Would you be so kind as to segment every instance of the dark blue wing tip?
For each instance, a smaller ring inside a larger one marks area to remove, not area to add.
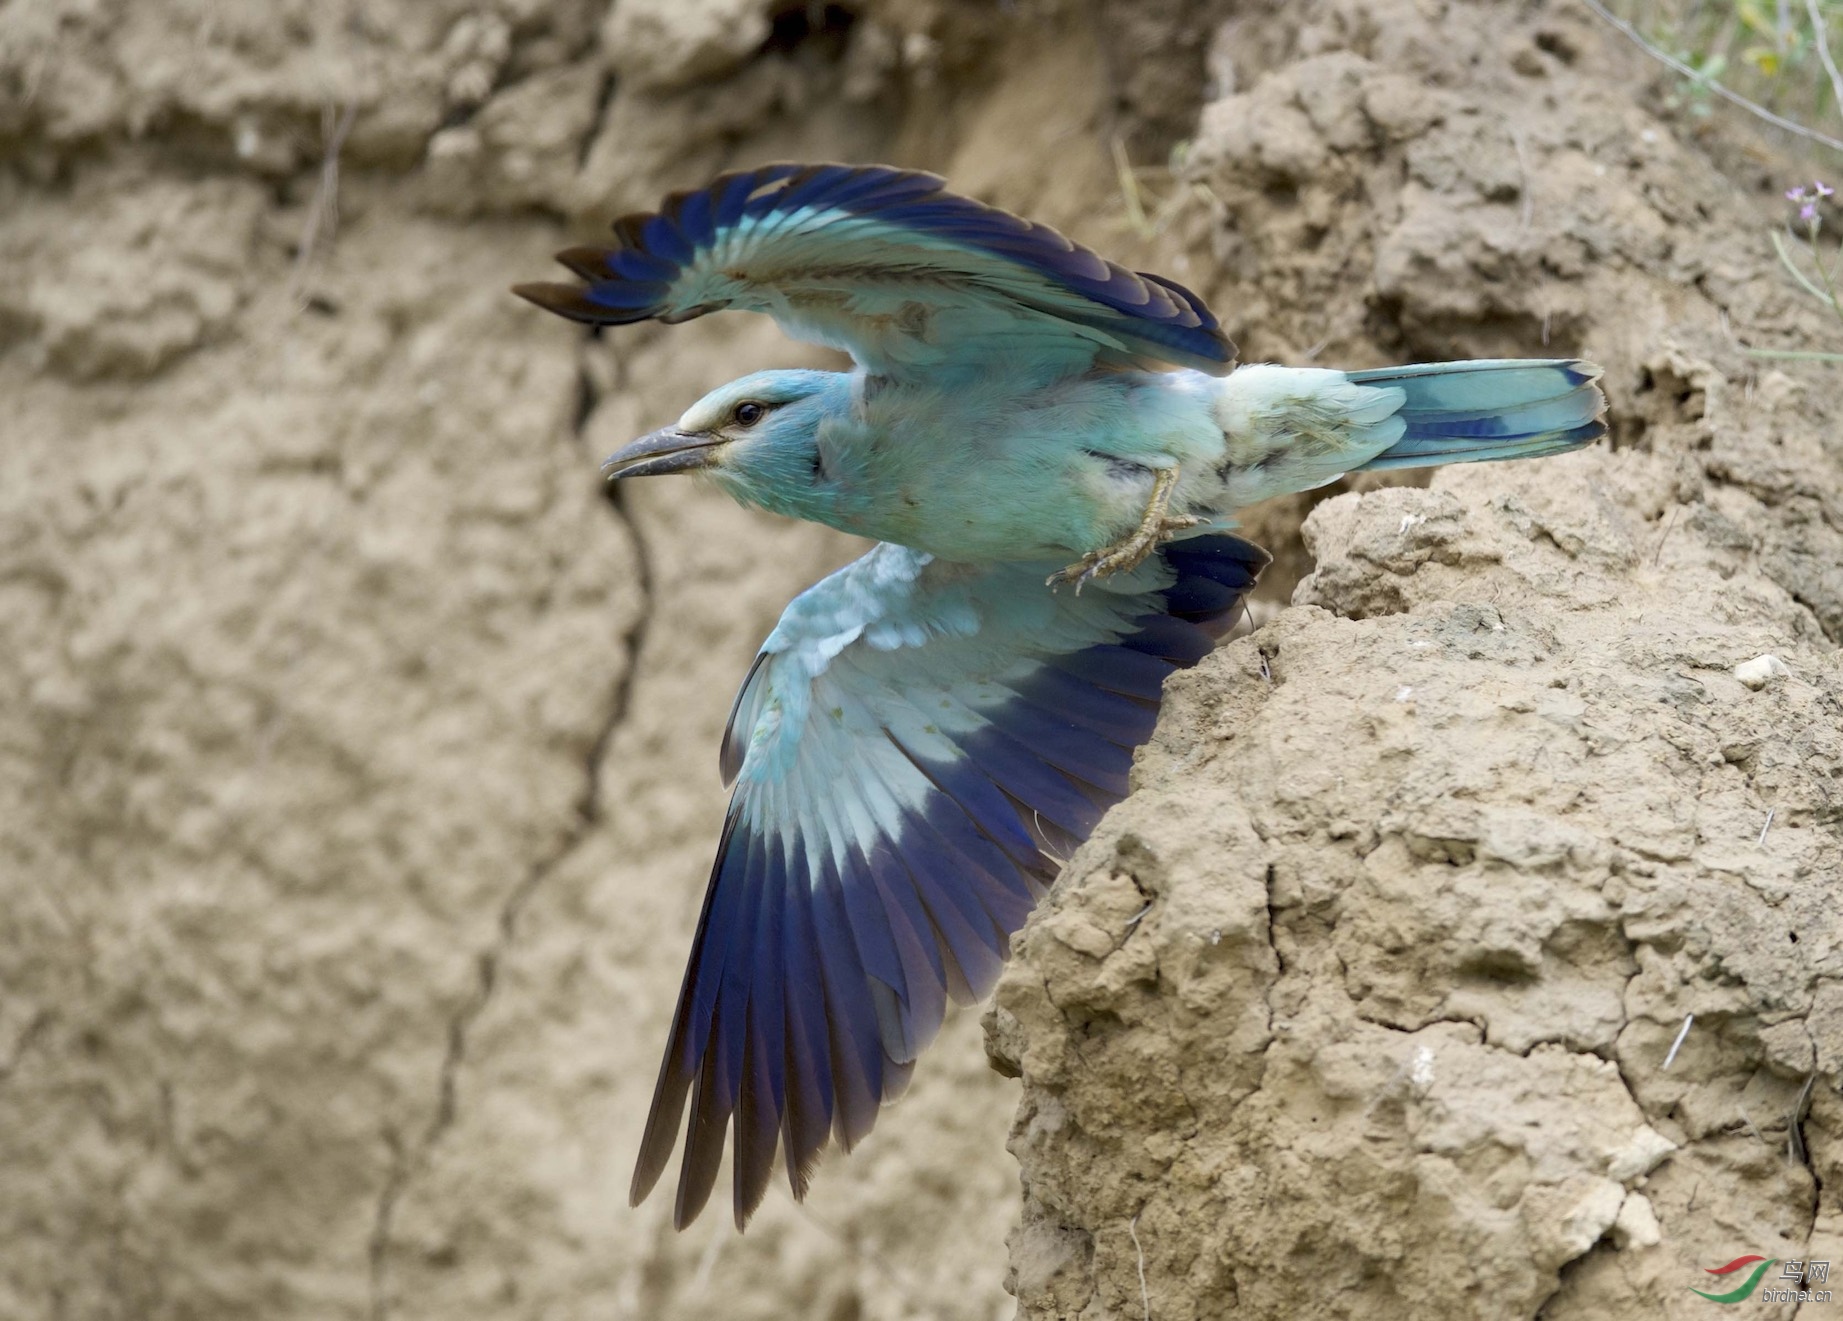
[[[1162,593],[1169,614],[1195,625],[1214,638],[1227,631],[1240,617],[1246,597],[1271,558],[1261,547],[1230,534],[1207,534],[1166,544],[1159,552],[1178,576]]]
[[[1220,532],[1207,532],[1167,542],[1162,547],[1160,552],[1168,561],[1196,560],[1229,561],[1246,565],[1256,574],[1271,562],[1272,556],[1258,545],[1233,534]]]
[[[1191,576],[1208,577],[1224,585],[1250,589],[1271,560],[1271,556],[1257,545],[1230,534],[1206,534],[1165,544],[1160,553],[1180,578]]]
[[[643,318],[625,318],[591,301],[587,289],[581,286],[550,282],[513,285],[511,292],[545,310],[570,320],[591,324]]]
[[[1075,243],[1056,230],[948,190],[942,176],[885,165],[780,162],[723,174],[703,187],[671,193],[658,210],[624,215],[613,222],[614,247],[575,247],[558,254],[558,260],[591,287],[573,303],[554,295],[539,304],[574,319],[616,322],[645,319],[665,295],[663,289],[620,289],[636,282],[667,285],[723,229],[744,218],[802,206],[825,206],[935,233],[1037,272],[1138,323],[1135,335],[1154,357],[1160,349],[1210,367],[1233,364],[1237,350],[1203,300],[1188,288],[1162,276],[1130,271]]]

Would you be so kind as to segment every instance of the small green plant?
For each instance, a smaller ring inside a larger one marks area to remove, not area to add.
[[[1794,15],[1789,4],[1770,4],[1765,0],[1735,0],[1732,9],[1734,19],[1744,34],[1741,58],[1763,76],[1774,79],[1802,68],[1811,57],[1813,30],[1822,31],[1822,11],[1817,11],[1816,22],[1809,25],[1799,23],[1805,15]]]
[[[1612,11],[1604,0],[1580,0],[1588,8],[1655,59],[1680,75],[1685,82],[1665,99],[1668,106],[1697,117],[1709,114],[1717,97],[1784,131],[1843,154],[1843,140],[1815,125],[1843,113],[1843,76],[1828,39],[1828,20],[1843,16],[1843,0],[1803,0],[1802,14],[1795,9],[1795,0],[1774,0],[1770,12],[1763,0],[1611,0],[1628,17]],[[1720,80],[1723,73],[1734,75],[1735,85]]]
[[[1834,253],[1827,259],[1817,246],[1825,208],[1834,206],[1835,190],[1820,180],[1811,184],[1795,186],[1785,193],[1786,200],[1797,208],[1795,222],[1788,222],[1785,231],[1773,230],[1772,239],[1782,265],[1803,290],[1829,308],[1843,326],[1843,304],[1838,295],[1838,255]],[[1749,353],[1755,357],[1843,362],[1843,353],[1794,350],[1751,349]],[[1793,224],[1803,230],[1802,240]]]
[[[1707,113],[1714,84],[1722,82],[1784,115],[1819,127],[1843,112],[1837,101],[1842,96],[1828,39],[1828,25],[1843,17],[1843,7],[1834,0],[1643,0],[1625,2],[1644,14],[1640,22],[1660,48],[1673,53],[1688,70],[1679,100],[1693,112]]]

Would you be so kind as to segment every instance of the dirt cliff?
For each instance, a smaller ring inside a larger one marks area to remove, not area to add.
[[[1736,346],[1822,333],[1773,269],[1763,232],[1781,176],[1744,131],[1653,119],[1644,66],[1567,6],[1316,4],[434,0],[329,5],[51,0],[0,8],[0,974],[0,1317],[989,1317],[1053,1315],[1624,1315],[1676,1304],[1694,1267],[1743,1253],[1839,1255],[1836,944],[1843,529],[1836,380],[1817,367],[1759,368]],[[780,157],[882,158],[922,166],[1210,296],[1250,358],[1363,365],[1413,357],[1583,351],[1608,364],[1615,445],[1565,462],[1442,476],[1431,490],[1375,492],[1260,511],[1249,530],[1281,556],[1266,594],[1298,603],[1182,681],[1140,779],[1024,937],[986,1036],[1024,1088],[990,1070],[974,1014],[955,1018],[869,1142],[825,1166],[806,1209],[777,1193],[741,1239],[719,1215],[674,1236],[663,1199],[630,1212],[625,1182],[722,809],[714,743],[734,685],[787,596],[855,549],[675,483],[604,501],[594,461],[743,369],[818,360],[747,318],[584,338],[504,293],[612,216],[729,165]],[[1730,669],[1768,652],[1788,671],[1751,690]]]
[[[1186,169],[1216,211],[1210,236],[1255,357],[1323,347],[1325,361],[1575,352],[1606,364],[1612,443],[1559,461],[1443,470],[1428,489],[1342,494],[1303,524],[1312,569],[1278,617],[1180,678],[1135,783],[1025,932],[988,1021],[994,1058],[1026,1084],[1013,1142],[1027,1188],[1012,1281],[1026,1317],[1633,1317],[1701,1315],[1703,1269],[1745,1254],[1835,1261],[1843,1252],[1837,1203],[1843,1025],[1836,1016],[1843,864],[1843,428],[1835,369],[1776,368],[1744,356],[1740,343],[1812,343],[1828,332],[1791,294],[1762,231],[1770,174],[1758,161],[1725,173],[1694,135],[1643,110],[1646,70],[1578,8],[1346,3],[1231,19],[1218,46],[1244,76],[1204,109]]]

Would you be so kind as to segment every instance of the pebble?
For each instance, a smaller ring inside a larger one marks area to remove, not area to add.
[[[1737,665],[1733,669],[1734,677],[1749,689],[1759,690],[1765,687],[1771,680],[1789,675],[1789,669],[1777,656],[1765,654]]]

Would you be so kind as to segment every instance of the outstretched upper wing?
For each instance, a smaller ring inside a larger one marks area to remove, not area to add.
[[[1216,533],[1169,544],[1136,570],[1093,584],[1081,595],[1044,588],[1045,565],[965,566],[886,543],[796,598],[767,642],[738,699],[722,760],[736,787],[679,1001],[631,1190],[637,1204],[668,1164],[688,1099],[691,1110],[674,1213],[681,1228],[700,1212],[713,1190],[728,1128],[735,1132],[734,1204],[740,1226],[763,1197],[777,1150],[783,1151],[796,1198],[830,1132],[847,1148],[870,1129],[880,1104],[905,1086],[915,1057],[941,1025],[947,996],[969,1003],[989,993],[1016,931],[1063,861],[1126,790],[1133,750],[1152,734],[1165,676],[1202,658],[1233,622],[1267,555],[1247,542]]]
[[[660,210],[615,221],[616,247],[572,247],[557,258],[587,284],[527,284],[514,291],[549,310],[589,323],[676,322],[725,308],[768,312],[792,335],[850,352],[860,364],[879,375],[988,369],[995,360],[1072,373],[1093,363],[1124,364],[1159,361],[1220,373],[1232,366],[1235,350],[1202,300],[1176,283],[1116,266],[1048,228],[946,191],[939,176],[879,166],[777,164],[721,176],[705,188],[671,195]]]

